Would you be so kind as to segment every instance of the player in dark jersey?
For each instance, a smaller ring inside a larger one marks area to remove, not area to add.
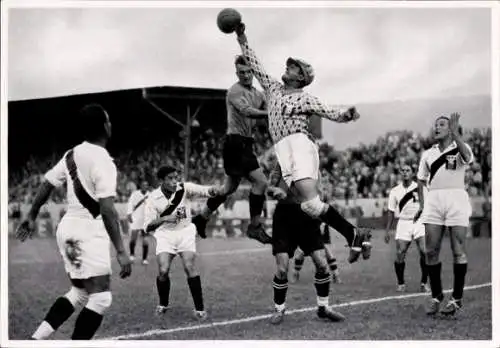
[[[279,199],[273,216],[272,237],[272,252],[276,259],[277,269],[273,281],[275,312],[271,319],[271,324],[279,324],[283,321],[285,313],[285,303],[288,286],[288,272],[289,262],[298,246],[305,254],[311,257],[315,265],[314,283],[317,295],[317,314],[319,318],[335,322],[345,320],[344,316],[330,309],[329,304],[330,274],[325,254],[323,239],[320,229],[321,222],[311,217],[301,210],[297,192],[294,188],[289,189],[282,177],[280,168],[277,164],[270,177],[270,186],[268,190],[269,196]]]
[[[235,61],[236,73],[239,81],[229,88],[226,99],[227,111],[227,132],[223,146],[223,152],[224,168],[227,176],[224,185],[225,189],[223,194],[213,198],[208,199],[203,211],[192,220],[196,226],[198,233],[202,238],[206,237],[205,229],[210,216],[220,205],[224,203],[228,196],[235,192],[243,178],[247,178],[252,184],[251,192],[249,197],[250,215],[251,220],[246,235],[263,243],[270,243],[270,237],[265,233],[263,225],[260,220],[265,202],[265,195],[267,180],[253,150],[254,142],[252,132],[256,119],[267,118],[266,104],[264,94],[256,89],[252,84],[253,76],[250,68],[242,56],[238,56]]]

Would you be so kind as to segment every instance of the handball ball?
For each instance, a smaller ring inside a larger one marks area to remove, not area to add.
[[[219,12],[217,19],[217,25],[221,31],[227,34],[234,32],[236,28],[241,22],[242,18],[239,12],[234,9],[230,8],[226,8]]]

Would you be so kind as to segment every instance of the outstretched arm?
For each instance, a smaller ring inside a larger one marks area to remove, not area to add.
[[[254,51],[249,47],[247,39],[245,32],[245,25],[242,23],[236,30],[237,35],[237,39],[241,47],[242,53],[251,69],[254,75],[261,85],[263,89],[267,91],[271,89],[272,86],[280,83],[269,75],[268,75],[263,66],[257,57]]]
[[[187,196],[190,198],[207,198],[214,197],[218,195],[222,192],[222,188],[217,186],[208,186],[200,185],[188,182],[188,183],[183,184],[186,191]]]
[[[357,120],[360,116],[355,107],[337,107],[328,105],[319,100],[317,97],[312,96],[308,96],[302,106],[304,112],[311,114],[315,114],[320,117],[328,119],[335,122],[344,123]]]

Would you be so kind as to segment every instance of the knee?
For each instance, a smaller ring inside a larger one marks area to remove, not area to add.
[[[328,274],[329,270],[327,264],[325,263],[321,263],[317,265],[316,266],[316,273],[321,274]]]
[[[73,286],[64,296],[68,299],[73,306],[74,307],[78,305],[85,304],[83,303],[87,302],[89,296],[86,290],[78,288],[77,288]]]
[[[312,199],[309,200],[302,203],[301,204],[301,208],[305,213],[314,218],[318,218],[319,217],[327,211],[328,207],[328,205],[320,200],[319,196],[317,196]]]
[[[431,248],[430,248],[425,251],[426,262],[430,264],[435,264],[439,262],[439,249]]]
[[[396,261],[399,263],[401,263],[405,261],[406,253],[407,252],[401,251],[397,251],[396,256]]]
[[[164,281],[168,278],[169,274],[169,267],[160,266],[159,272],[158,276],[161,281]]]
[[[287,279],[288,273],[288,269],[287,265],[279,264],[277,268],[276,275],[277,278],[281,280],[283,280]]]
[[[184,267],[186,275],[190,278],[193,277],[197,276],[198,274],[195,264],[193,261],[189,261],[191,262],[186,262]]]
[[[112,303],[112,295],[110,291],[104,291],[106,292],[102,292],[91,294],[89,296],[88,302],[86,306],[89,309],[97,313],[102,315],[111,305]]]
[[[467,257],[465,252],[461,251],[459,252],[454,252],[453,255],[453,259],[455,264],[460,264],[467,263]]]
[[[267,182],[259,179],[260,180],[255,181],[252,186],[253,186],[254,191],[258,192],[259,194],[263,194],[266,190],[268,186]]]

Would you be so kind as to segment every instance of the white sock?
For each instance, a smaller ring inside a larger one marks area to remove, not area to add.
[[[317,299],[317,303],[319,307],[327,307],[329,303],[329,297],[319,297],[318,295]]]
[[[50,324],[45,321],[43,321],[32,336],[33,339],[38,340],[42,340],[46,339],[55,331],[51,326]]]
[[[275,304],[275,307],[277,311],[281,311],[280,312],[285,310],[285,303],[281,304]]]

